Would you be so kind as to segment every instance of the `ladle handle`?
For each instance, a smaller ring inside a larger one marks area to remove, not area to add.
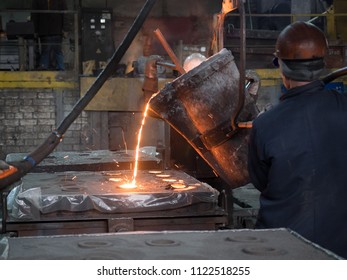
[[[172,61],[175,65],[177,70],[181,75],[186,73],[185,72],[185,71],[181,65],[177,57],[171,48],[168,43],[159,29],[155,29],[154,33],[159,41],[162,45],[171,59]]]
[[[341,68],[327,75],[321,79],[324,84],[327,84],[338,78],[347,74],[347,67],[343,67],[345,68]]]

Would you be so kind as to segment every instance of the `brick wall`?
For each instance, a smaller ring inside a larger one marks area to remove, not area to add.
[[[30,89],[0,89],[0,158],[4,158],[8,153],[29,153],[40,145],[60,123],[63,118],[70,112],[79,97],[79,92],[75,90]],[[87,149],[90,144],[90,136],[89,134],[91,129],[88,124],[89,113],[83,112],[70,127],[64,136],[63,140],[56,149],[62,151],[77,151]]]

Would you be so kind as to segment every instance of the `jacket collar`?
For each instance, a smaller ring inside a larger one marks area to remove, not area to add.
[[[315,92],[324,88],[324,84],[321,80],[317,80],[302,86],[300,86],[290,89],[280,97],[280,99],[281,101],[287,99],[304,93],[308,93]]]

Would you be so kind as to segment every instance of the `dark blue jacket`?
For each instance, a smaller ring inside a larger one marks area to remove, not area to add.
[[[330,250],[347,259],[347,96],[325,88],[321,81],[315,81],[309,84],[291,89],[281,97],[280,103],[272,109],[262,114],[254,121],[249,146],[249,171],[252,183],[261,192],[259,213],[256,228],[275,228],[284,227],[292,229],[306,238]]]

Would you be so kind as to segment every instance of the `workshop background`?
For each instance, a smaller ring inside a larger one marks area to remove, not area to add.
[[[83,94],[122,40],[144,2],[132,0],[130,9],[127,1],[68,1],[71,20],[71,29],[64,41],[64,54],[67,72],[38,72],[35,68],[36,39],[27,34],[22,36],[6,36],[6,26],[12,21],[23,23],[30,19],[31,1],[4,1],[0,3],[1,28],[0,55],[0,155],[3,160],[8,153],[28,152],[36,148],[61,121],[78,99]],[[122,62],[109,83],[112,88],[114,100],[108,100],[101,91],[93,101],[69,129],[57,149],[61,151],[73,151],[89,149],[108,149],[115,150],[124,148],[124,136],[127,140],[128,148],[133,148],[134,143],[131,139],[141,120],[141,105],[144,47],[151,43],[151,53],[167,57],[165,51],[151,34],[155,28],[159,28],[182,62],[191,53],[197,51],[206,54],[211,42],[213,16],[221,10],[221,1],[201,0],[174,1],[160,0],[156,4],[141,31],[123,58]],[[247,1],[246,11],[249,15],[247,19],[247,28],[251,37],[247,39],[247,69],[257,69],[264,80],[261,87],[260,102],[267,103],[274,99],[279,89],[276,72],[272,73],[271,57],[276,36],[281,28],[295,18],[295,14],[317,14],[324,13],[327,6],[325,1],[280,1],[276,0],[258,1]],[[334,0],[334,10],[326,16],[319,17],[319,22],[329,35],[331,48],[331,67],[342,67],[345,63],[345,49],[346,31],[343,27],[347,18],[338,14],[346,13],[346,1]],[[166,142],[163,124],[157,121],[152,121],[144,132],[143,146],[155,146]],[[110,16],[99,38],[94,41],[86,20],[87,16],[102,17],[106,12]],[[238,41],[232,35],[232,30],[238,23],[238,18],[230,16],[225,25],[226,35],[225,47],[232,50],[237,58],[239,46]],[[161,76],[162,84],[175,76],[169,69],[163,69]],[[267,13],[292,15],[287,17],[280,16],[266,17]],[[134,64],[138,65],[131,75],[126,74]],[[299,17],[308,20],[314,16]]]
[[[216,89],[231,86],[233,97],[237,97],[239,89],[232,79],[238,80],[238,72],[224,73],[219,65],[226,64],[233,69],[246,70],[253,84],[249,91],[257,95],[256,105],[257,113],[276,103],[283,89],[278,69],[272,63],[275,42],[280,31],[291,22],[301,20],[313,22],[324,31],[329,41],[329,50],[325,75],[336,69],[346,67],[347,17],[347,2],[343,0],[324,1],[320,0],[247,0],[244,5],[245,25],[243,29],[238,8],[221,16],[224,5],[235,5],[239,1],[195,0],[176,1],[158,0],[125,54],[95,96],[67,130],[61,142],[53,152],[24,177],[20,186],[11,193],[1,192],[1,232],[6,237],[36,236],[41,247],[40,236],[72,234],[64,242],[73,244],[80,234],[90,234],[150,230],[201,230],[253,228],[259,206],[258,193],[250,184],[240,185],[238,181],[232,182],[223,171],[233,170],[242,179],[246,170],[246,159],[237,157],[238,147],[222,147],[219,154],[204,158],[195,139],[190,142],[168,124],[174,125],[189,134],[199,127],[184,123],[186,115],[163,112],[167,119],[150,112],[147,116],[141,139],[140,178],[145,178],[139,192],[113,188],[120,174],[130,177],[134,166],[134,154],[149,92],[163,89],[169,97],[175,90],[180,91],[182,102],[192,102],[185,99],[185,81],[179,82],[181,73],[177,65],[183,65],[186,57],[198,53],[208,58],[216,54],[212,46],[222,39],[222,47],[232,52],[220,52],[211,62],[212,75],[223,75]],[[2,0],[0,4],[0,159],[10,163],[20,161],[24,156],[37,149],[65,119],[102,73],[116,50],[122,43],[145,1],[141,0],[124,1],[118,0],[81,0],[67,1],[68,10],[62,12],[69,22],[63,41],[65,71],[41,71],[38,64],[41,43],[33,27],[31,1]],[[293,233],[281,230],[269,233],[274,236],[269,246],[286,245],[287,255],[281,250],[252,251],[250,247],[238,257],[265,258],[336,258],[332,254],[316,250],[315,246],[305,243]],[[9,258],[85,257],[78,251],[55,249],[56,256],[34,250],[25,250],[26,240],[8,238],[8,245],[13,248]],[[247,243],[264,242],[263,232],[252,235],[231,236],[221,239],[216,235],[207,242],[202,236],[201,243],[215,245],[214,250],[223,251],[226,242]],[[198,257],[205,258],[206,252],[179,252],[178,243],[163,244],[163,239],[155,239],[149,246],[171,246],[173,258]],[[160,253],[132,251],[124,245],[123,256],[110,251],[110,258],[163,257]],[[79,250],[88,249],[88,258],[94,257],[89,252],[100,246],[108,247],[114,240],[100,241],[100,236],[94,236],[94,242],[79,242]],[[159,29],[178,61],[174,63],[168,51],[155,35]],[[345,94],[345,78],[341,77],[328,85]],[[211,99],[222,106],[236,100],[214,100],[214,84],[202,85],[211,92]],[[195,80],[188,79],[197,97],[206,95]],[[246,99],[244,112],[255,118],[251,107],[252,101]],[[232,140],[246,148],[243,131]],[[157,99],[152,108],[165,111],[164,101]],[[231,117],[217,107],[215,114],[229,121]],[[237,151],[231,154],[232,160],[222,161],[229,148]],[[194,233],[185,237],[196,248]],[[210,165],[215,162],[222,166],[222,170],[213,170]],[[223,255],[211,254],[211,257],[230,257],[230,251]],[[109,257],[102,253],[96,251],[94,258]],[[154,65],[156,70],[149,73],[147,67]],[[240,170],[230,168],[234,161]],[[222,17],[222,28],[215,28]],[[245,30],[245,45],[240,41]],[[170,183],[170,178],[177,178],[177,183]],[[208,83],[208,71],[203,82]],[[205,117],[197,112],[197,119]],[[241,61],[245,53],[245,66]],[[144,205],[137,204],[143,198]],[[157,81],[151,80],[153,73]],[[217,245],[215,237],[222,243]],[[128,242],[134,242],[130,235]],[[7,252],[3,246],[0,251]]]

